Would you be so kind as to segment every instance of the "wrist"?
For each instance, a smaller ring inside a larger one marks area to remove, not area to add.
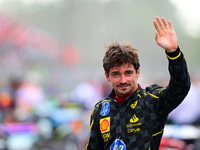
[[[170,62],[176,62],[182,59],[183,57],[182,51],[181,53],[179,46],[174,52],[167,52],[166,50],[166,53],[167,57]]]
[[[175,52],[178,48],[178,44],[177,46],[172,48],[166,49],[165,49],[167,53],[171,53]]]

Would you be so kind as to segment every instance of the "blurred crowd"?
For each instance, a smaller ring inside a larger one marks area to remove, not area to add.
[[[87,142],[89,135],[89,128],[90,116],[95,103],[109,94],[111,87],[106,81],[102,82],[94,80],[88,80],[81,82],[73,89],[71,93],[66,96],[60,96],[59,93],[48,93],[42,86],[35,83],[25,81],[21,79],[11,79],[8,85],[0,86],[0,149],[3,150],[77,150],[83,150]],[[199,106],[200,102],[199,98],[200,90],[200,80],[197,78],[192,78],[192,86],[187,96],[180,106],[169,115],[169,117],[161,144],[160,150],[168,149],[187,150],[195,150],[200,149],[200,113]]]
[[[200,94],[200,78],[196,76],[192,75],[191,76],[191,87],[189,92],[182,103],[174,110],[170,113],[168,119],[167,124],[165,128],[163,139],[162,138],[160,150],[169,149],[184,150],[199,150],[200,148],[200,108],[199,110],[200,102],[200,98],[199,100]],[[167,83],[166,81],[165,84]]]
[[[111,90],[111,86],[105,81],[101,81],[97,79],[92,79],[81,81],[70,91],[66,91],[66,94],[56,89],[57,83],[52,78],[56,77],[57,70],[50,70],[53,68],[63,70],[67,70],[62,68],[68,67],[68,72],[62,73],[67,82],[75,82],[69,80],[79,73],[73,73],[74,69],[70,70],[70,65],[75,65],[79,57],[75,47],[65,47],[62,51],[58,51],[60,48],[55,41],[48,38],[48,36],[38,29],[33,27],[26,28],[9,20],[8,18],[0,14],[0,72],[2,76],[0,76],[0,150],[83,150],[88,141],[90,126],[90,116],[96,102],[107,96]],[[192,83],[190,91],[184,101],[170,115],[166,126],[161,144],[160,150],[200,150],[200,111],[199,107],[200,101],[200,78],[192,76],[191,79]],[[47,80],[51,80],[51,84],[42,84],[33,80],[34,76],[29,76],[25,74],[25,78],[18,78],[15,72],[25,73],[23,72],[40,72],[39,76],[49,77]],[[158,84],[165,86],[166,82],[162,82]],[[56,76],[50,77],[46,74],[52,74]],[[11,74],[14,78],[5,77]],[[147,85],[141,84],[142,88]],[[71,74],[70,78],[66,75]],[[49,69],[48,73],[44,72]],[[60,62],[57,60],[63,60]]]
[[[90,116],[95,103],[107,95],[110,90],[110,86],[105,82],[102,83],[92,80],[80,82],[68,96],[60,96],[59,93],[47,93],[44,88],[37,84],[17,79],[13,79],[7,83],[10,84],[0,88],[0,149],[3,150],[51,150],[83,150],[88,140],[89,132],[89,128]]]
[[[74,67],[78,61],[79,56],[77,48],[74,46],[62,46],[46,33],[38,28],[31,26],[28,27],[21,23],[10,18],[0,12],[0,99],[0,150],[74,150],[83,150],[86,144],[89,134],[89,130],[90,116],[95,103],[106,95],[109,88],[110,88],[108,84],[100,81],[90,80],[83,81],[82,78],[77,80],[76,71],[77,67]]]

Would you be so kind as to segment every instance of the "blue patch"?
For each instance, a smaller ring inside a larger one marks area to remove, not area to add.
[[[108,114],[110,110],[109,102],[104,102],[106,103],[103,103],[101,111],[101,115],[104,116]]]
[[[122,140],[116,139],[113,143],[110,148],[110,150],[126,150],[126,146]]]

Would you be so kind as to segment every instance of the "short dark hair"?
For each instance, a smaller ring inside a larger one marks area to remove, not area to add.
[[[105,57],[104,55],[103,62],[103,67],[105,72],[109,75],[109,73],[110,69],[114,67],[121,66],[123,64],[127,64],[127,63],[131,64],[136,68],[134,69],[138,70],[140,66],[138,54],[138,50],[130,45],[129,43],[124,43],[120,44],[119,42],[115,41],[112,42],[112,43],[106,46],[105,45],[106,50]]]

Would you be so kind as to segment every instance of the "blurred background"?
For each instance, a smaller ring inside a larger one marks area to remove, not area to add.
[[[199,108],[200,100],[200,61],[199,59],[200,53],[199,49],[200,45],[200,2],[197,0],[168,0],[164,1],[156,0],[144,0],[142,1],[132,0],[19,0],[0,0],[0,150],[83,150],[88,140],[90,115],[96,102],[107,96],[111,88],[105,79],[102,65],[102,61],[105,51],[104,46],[110,43],[114,40],[121,42],[129,42],[139,50],[139,54],[141,66],[141,75],[139,81],[142,87],[155,83],[155,82],[164,86],[168,83],[169,76],[167,68],[167,60],[163,49],[158,46],[154,40],[155,32],[153,21],[156,16],[164,17],[171,20],[178,37],[179,45],[185,56],[188,64],[188,68],[192,79],[192,86],[190,91],[184,102],[174,111],[169,115],[169,119],[164,133],[164,137],[177,139],[185,142],[189,149],[200,149],[200,131],[199,127],[200,123],[200,112]]]

